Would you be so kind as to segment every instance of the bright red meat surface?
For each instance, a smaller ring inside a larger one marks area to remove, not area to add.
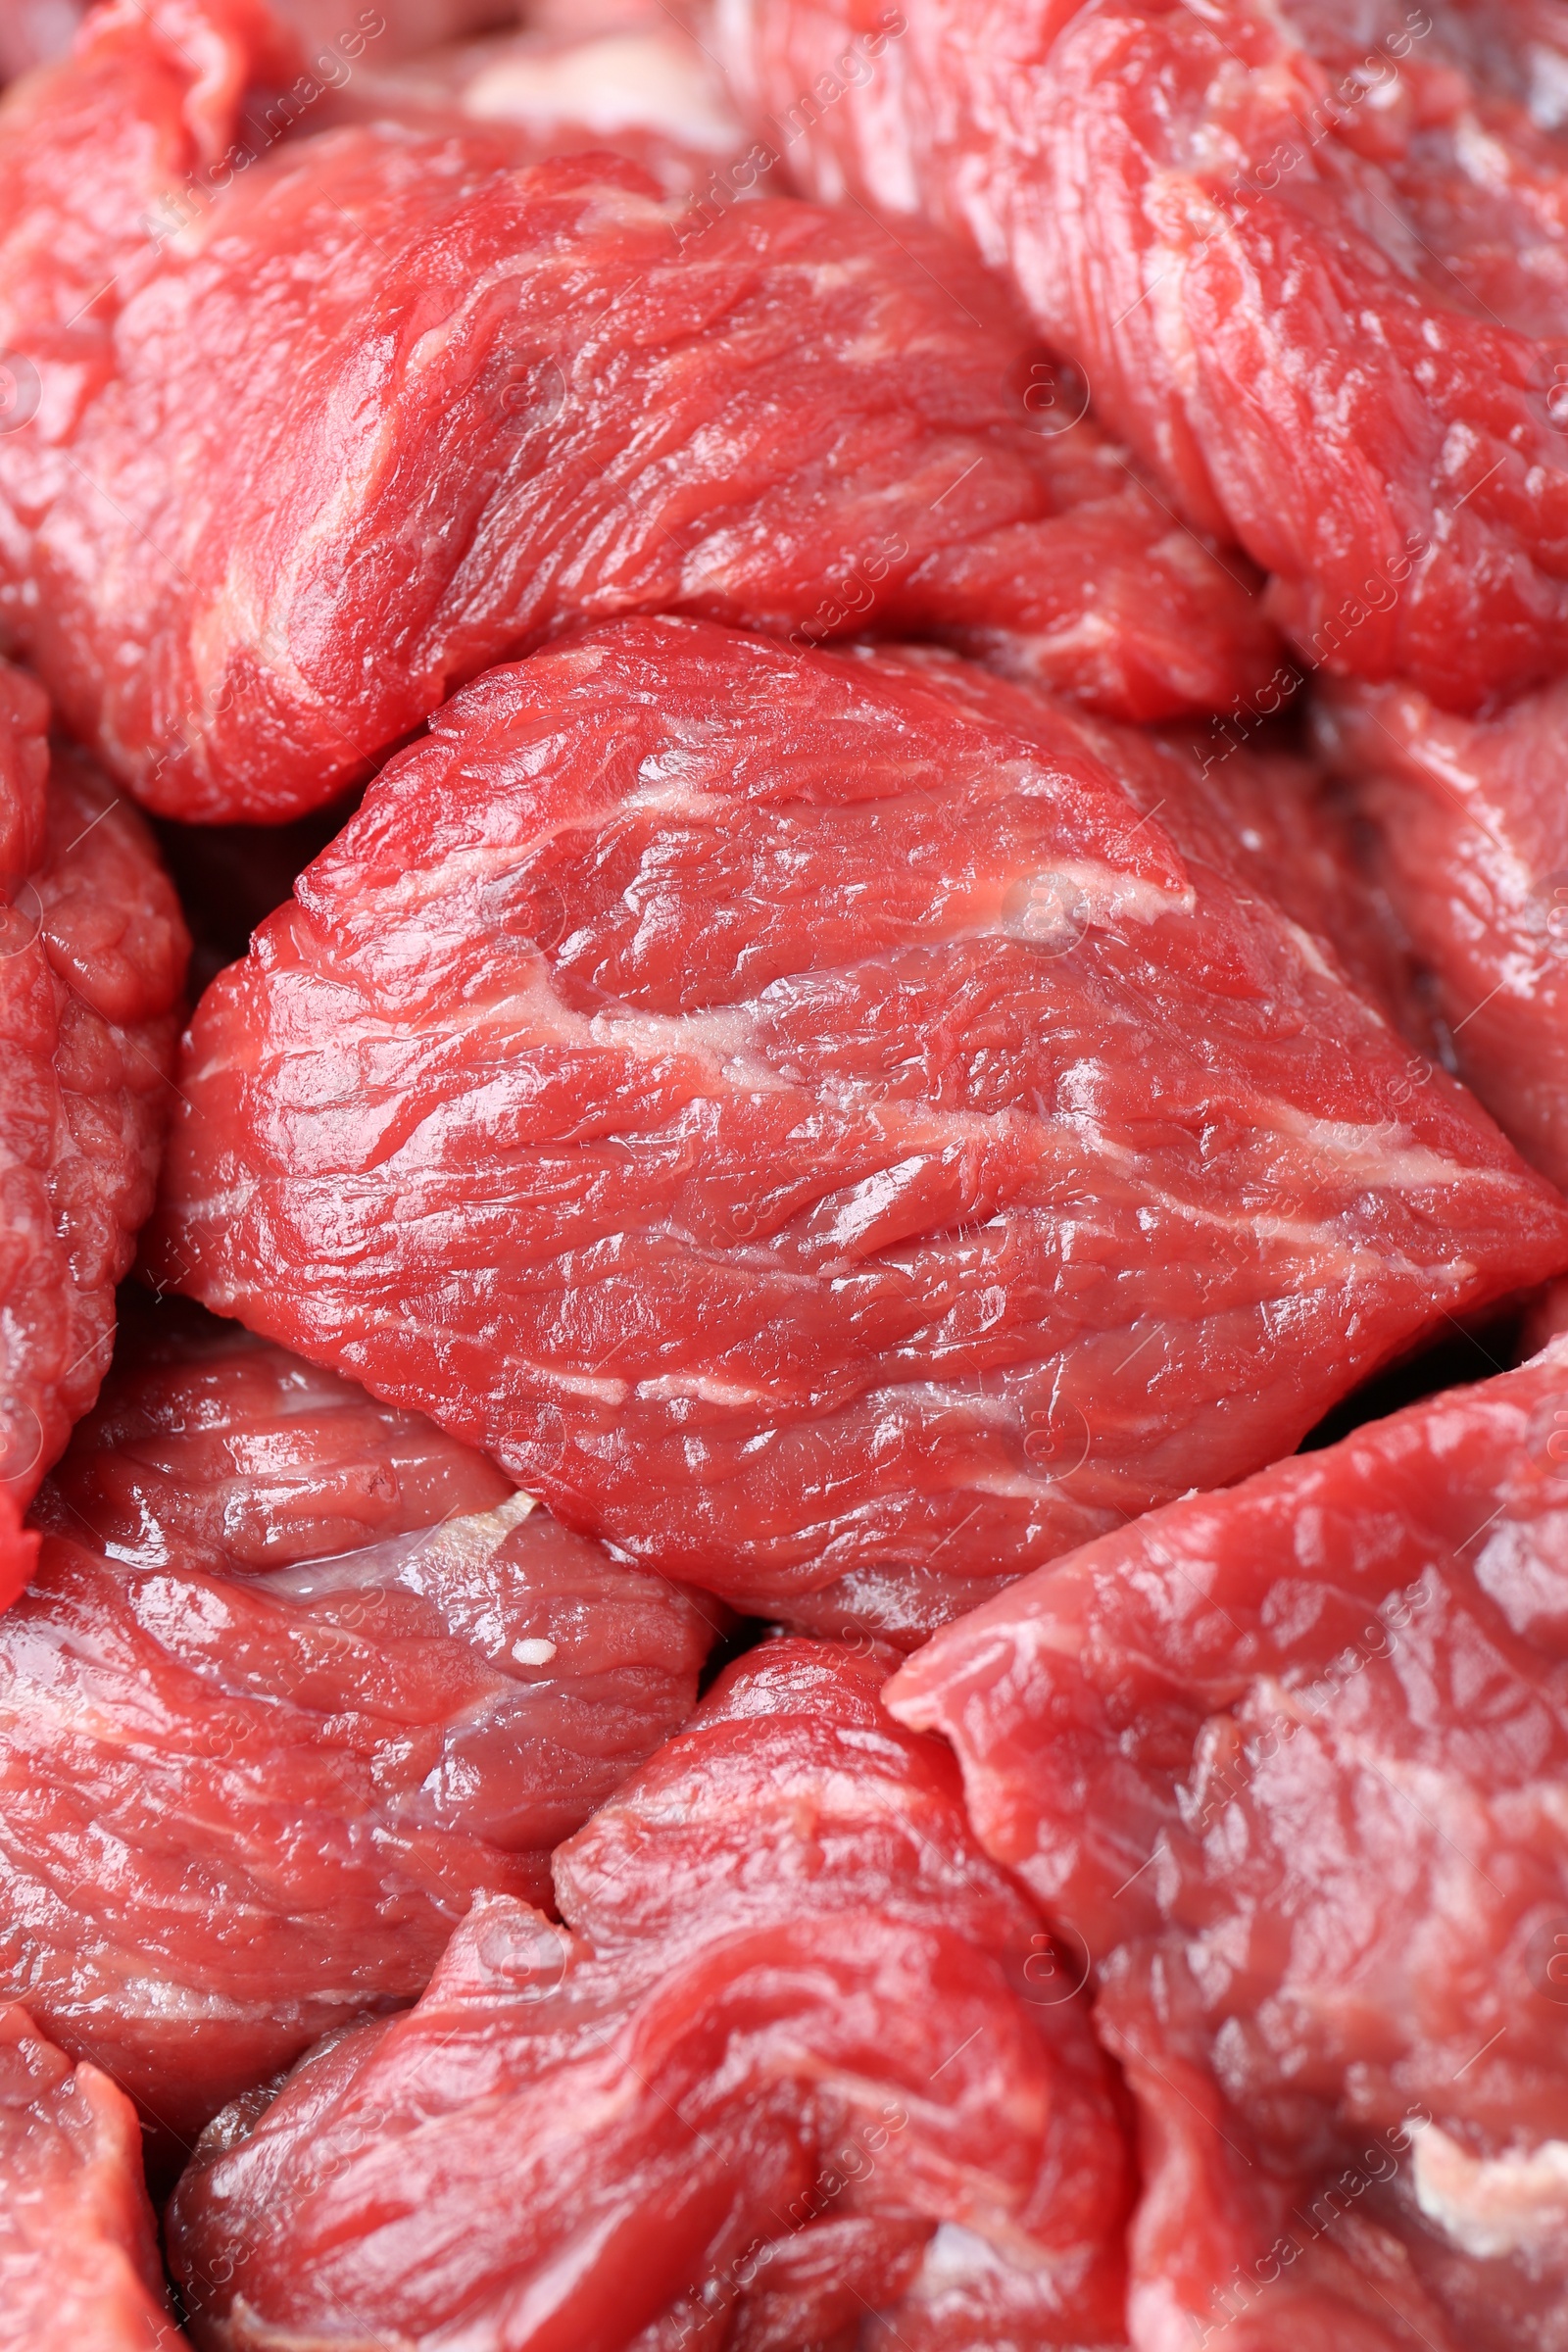
[[[937,2352],[1000,2345],[1107,2344],[1120,2336],[1126,2161],[1118,2113],[1072,1985],[1029,1905],[973,1842],[951,1759],[938,1743],[899,1732],[876,1702],[892,1654],[783,1639],[731,1665],[693,1720],[556,1858],[562,1929],[522,1904],[493,1898],[474,1910],[414,2013],[362,2029],[306,2059],[270,2108],[263,2094],[218,2120],[179,2188],[170,2224],[171,2255],[204,2346],[286,2348],[372,2341],[481,2352],[701,2346],[794,2352],[829,2345]]]
[[[143,2180],[140,2132],[131,2103],[97,2068],[73,2062],[38,2034],[24,2009],[0,2007],[0,2332],[9,2352],[172,2352],[180,2339],[168,2311],[154,2219]]]
[[[1405,674],[1446,705],[1463,709],[1568,667],[1568,47],[1560,9],[1511,0],[1224,0],[1199,7],[1158,0],[716,0],[719,45],[758,127],[802,187],[823,198],[859,197],[899,221],[922,215],[959,233],[1020,291],[1041,330],[1085,371],[1099,413],[1162,475],[1191,520],[1234,536],[1277,578],[1273,604],[1310,664],[1376,678]]]
[[[0,331],[19,406],[0,441],[0,607],[74,727],[142,801],[182,818],[277,820],[321,802],[422,721],[456,683],[577,619],[647,610],[691,610],[816,641],[874,623],[948,634],[1117,713],[1143,718],[1216,708],[1271,672],[1274,640],[1233,557],[1229,573],[1131,475],[1120,452],[1088,423],[1064,438],[1039,431],[1028,333],[956,247],[786,199],[718,206],[710,218],[663,203],[638,168],[601,155],[510,170],[506,137],[425,138],[386,122],[307,136],[266,94],[290,69],[249,0],[120,0],[93,19],[73,61],[30,84],[0,117]]]
[[[1446,713],[1411,687],[1339,687],[1318,709],[1318,729],[1327,757],[1353,782],[1357,805],[1375,830],[1382,882],[1426,974],[1459,1069],[1526,1156],[1560,1185],[1568,1185],[1568,691],[1560,684],[1524,699],[1495,718],[1471,721]]]
[[[1114,733],[949,657],[808,657],[700,621],[621,622],[479,680],[373,783],[359,814],[204,1000],[193,1028],[151,1260],[164,1278],[482,1446],[564,1518],[662,1568],[810,1631],[869,1628],[906,1642],[1058,1551],[1198,1483],[1221,1484],[1287,1450],[1362,1375],[1448,1316],[1556,1271],[1568,1250],[1568,1213],[1441,1070],[1411,1081],[1409,1050],[1260,892],[1177,751]]]
[[[1259,895],[1313,937],[1314,949],[1335,958],[1359,994],[1383,1009],[1416,1050],[1405,1063],[1405,1083],[1412,1089],[1429,1076],[1441,1040],[1402,927],[1365,842],[1358,800],[1330,764],[1303,757],[1273,729],[1238,742],[1196,727],[1138,731],[1082,718],[1078,729],[1145,811],[1156,812],[1179,827],[1183,852],[1223,873],[1244,903]]]
[[[1333,1448],[1277,1465],[1231,1493],[1187,1498],[1010,1590],[912,1659],[888,1693],[901,1720],[948,1734],[962,1760],[970,1815],[989,1851],[1029,1883],[1065,1945],[1099,1973],[1101,2031],[1125,2064],[1143,2112],[1145,2193],[1133,2238],[1132,2335],[1139,2352],[1212,2340],[1257,2352],[1431,2345],[1443,2352],[1560,2352],[1568,2337],[1568,1358],[1560,1341],[1527,1367],[1366,1426]]]
[[[33,680],[0,662],[0,1479],[23,1504],[97,1392],[113,1345],[115,1285],[128,1269],[138,1228],[149,1211],[168,1114],[188,942],[177,902],[143,822],[79,756],[62,752],[50,765],[45,699]],[[0,1604],[10,1592],[0,1571]]]
[[[687,1595],[535,1513],[489,1463],[414,1414],[377,1405],[340,1379],[177,1302],[131,1319],[109,1384],[34,1508],[44,1532],[38,1575],[0,1626],[0,1992],[24,2000],[52,2034],[116,2077],[156,2128],[159,2160],[183,2154],[211,2114],[348,2018],[414,1999],[477,1890],[546,1899],[550,1853],[690,1711],[712,1629]]]

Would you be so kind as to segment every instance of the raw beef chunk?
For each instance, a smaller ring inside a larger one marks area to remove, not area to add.
[[[953,634],[1114,712],[1143,718],[1218,707],[1274,666],[1250,581],[1226,573],[1089,423],[1065,438],[1040,432],[1029,335],[957,248],[783,198],[695,211],[663,203],[636,166],[601,155],[511,170],[506,136],[424,137],[388,122],[293,137],[268,131],[267,85],[288,73],[286,46],[246,0],[121,0],[92,19],[74,59],[28,86],[0,122],[0,342],[27,398],[0,441],[0,608],[74,728],[141,800],[181,818],[277,820],[322,801],[426,718],[453,685],[578,618],[671,608],[765,626],[808,644],[872,623]]]
[[[173,1284],[482,1446],[564,1518],[648,1562],[812,1632],[867,1627],[907,1642],[1008,1578],[1197,1483],[1221,1484],[1288,1450],[1357,1379],[1447,1318],[1561,1268],[1568,1212],[1441,1069],[1412,1081],[1409,1051],[1311,937],[1264,899],[1207,804],[1183,805],[1183,761],[948,657],[804,655],[702,621],[615,623],[477,681],[373,785],[357,816],[201,1004],[150,1262]]]
[[[154,1343],[132,1324],[105,1396],[37,1500],[43,1539],[38,1576],[0,1623],[0,1980],[65,2046],[114,2074],[156,2129],[159,2159],[187,2146],[212,2113],[347,2019],[416,1996],[477,1889],[544,1898],[550,1852],[690,1710],[710,1629],[686,1595],[549,1521],[483,1460],[412,1414],[375,1405],[346,1383],[177,1304],[151,1319],[172,1327]]]
[[[218,2119],[181,2184],[171,2217],[171,2254],[202,2345],[446,2347],[678,2346],[948,2348],[1104,2344],[1120,2337],[1125,2164],[1119,2120],[1068,1976],[1029,1906],[973,1843],[949,1756],[889,1724],[875,1697],[893,1654],[780,1639],[728,1667],[695,1719],[556,1859],[562,1928],[517,1901],[487,1897],[457,1935],[427,1994],[409,2016],[361,2028],[306,2058],[271,2106],[261,2093]]]
[[[1558,1341],[1524,1369],[1427,1400],[1324,1451],[1278,1464],[1231,1493],[1189,1497],[1013,1588],[911,1660],[888,1695],[902,1721],[946,1732],[960,1753],[971,1817],[988,1849],[1031,1886],[1066,1947],[1101,1980],[1100,2022],[1143,2108],[1145,2194],[1133,2236],[1132,2336],[1139,2352],[1222,2338],[1247,2350],[1434,2345],[1446,2352],[1559,2352],[1568,2335],[1568,1343]]]
[[[1234,536],[1277,579],[1273,603],[1309,663],[1377,679],[1402,673],[1458,710],[1568,668],[1568,148],[1563,129],[1568,55],[1561,11],[1539,0],[1219,0],[1197,7],[1151,0],[906,0],[896,10],[850,0],[716,0],[720,46],[764,145],[809,193],[862,199],[899,221],[919,214],[959,233],[1021,293],[1042,332],[1083,370],[1102,417],[1156,468],[1191,521]]]
[[[134,2110],[118,2087],[90,2063],[75,2066],[37,2033],[24,2009],[0,2008],[0,2334],[9,2352],[173,2352],[179,2338],[168,2312],[153,2214],[144,2185],[140,2134]]]
[[[1568,1185],[1568,690],[1560,684],[1526,698],[1495,718],[1468,721],[1441,711],[1416,690],[1401,686],[1339,688],[1323,701],[1318,729],[1328,756],[1353,783],[1358,806],[1376,833],[1381,879],[1427,975],[1458,1068],[1527,1157],[1560,1185]]]
[[[175,898],[143,823],[80,757],[63,752],[49,764],[46,701],[33,680],[0,662],[0,1478],[23,1504],[97,1392],[113,1344],[115,1285],[128,1269],[138,1228],[149,1211],[169,1108],[188,942]]]

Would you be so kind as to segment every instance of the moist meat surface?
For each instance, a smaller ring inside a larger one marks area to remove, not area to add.
[[[487,1462],[413,1414],[375,1405],[352,1385],[177,1302],[132,1316],[103,1398],[36,1501],[42,1556],[30,1589],[0,1621],[0,1984],[74,2054],[90,2056],[133,2094],[149,2122],[159,2164],[180,2161],[209,2116],[344,2021],[416,1996],[477,1890],[545,1898],[550,1853],[690,1711],[712,1628],[686,1594],[547,1520]]]
[[[1192,6],[1148,0],[914,0],[895,11],[844,0],[716,0],[717,41],[760,133],[808,191],[943,222],[1012,279],[1045,336],[1084,370],[1099,412],[1159,472],[1190,520],[1233,535],[1276,578],[1273,605],[1311,667],[1410,680],[1448,707],[1468,710],[1568,665],[1568,149],[1563,132],[1568,42],[1560,10],[1537,0],[1295,0]]]
[[[0,2010],[0,2321],[8,2352],[172,2352],[182,2339],[172,2324],[165,2294],[154,2217],[143,2180],[140,2136],[134,2109],[110,2080],[89,2064],[75,2066],[37,2032],[24,2010],[11,2005]]]
[[[1132,2341],[1151,2352],[1207,2328],[1249,2347],[1433,2344],[1445,2352],[1557,2352],[1568,2339],[1568,1343],[1558,1341],[1525,1368],[1435,1398],[1224,1493],[1187,1498],[1010,1590],[911,1660],[888,1694],[902,1721],[947,1732],[962,1759],[970,1816],[989,1851],[1026,1880],[1065,1943],[1099,1979],[1102,2034],[1124,2063],[1142,2110],[1145,2196],[1133,2232]]]
[[[816,642],[868,624],[955,636],[1123,716],[1215,709],[1272,670],[1274,641],[1237,558],[1222,569],[1089,421],[1065,438],[1039,431],[1037,354],[1002,291],[977,283],[962,252],[918,231],[896,241],[866,216],[775,199],[695,212],[663,202],[637,167],[600,154],[513,171],[504,135],[426,136],[386,122],[295,138],[269,132],[266,94],[287,66],[245,0],[125,0],[95,18],[73,60],[21,92],[0,121],[0,339],[36,398],[0,440],[0,608],[74,729],[150,807],[184,818],[276,820],[321,802],[422,722],[455,684],[576,620],[651,609],[700,612]]]
[[[855,2340],[876,2351],[1107,2344],[1119,2337],[1127,2168],[1118,2114],[1079,2001],[1028,1904],[975,1847],[944,1748],[895,1730],[876,1702],[892,1654],[783,1639],[728,1667],[696,1716],[555,1860],[563,1926],[502,1897],[475,1906],[422,2002],[405,2018],[360,2029],[304,2060],[271,2107],[261,2096],[218,2119],[179,2188],[170,2219],[171,2256],[202,2345],[288,2347],[372,2341],[493,2352],[517,2343],[771,2347],[780,2352]]]
[[[1010,1576],[1197,1482],[1222,1483],[1288,1449],[1355,1381],[1436,1323],[1557,1270],[1565,1250],[1565,1211],[1441,1069],[1411,1083],[1409,1051],[1317,943],[1266,901],[1178,752],[1118,735],[956,660],[808,656],[697,621],[622,622],[479,680],[371,788],[359,814],[207,996],[194,1025],[151,1261],[174,1284],[483,1446],[564,1519],[745,1607],[821,1632],[867,1626],[907,1643]]]
[[[1424,971],[1460,1073],[1530,1160],[1560,1186],[1568,1181],[1568,685],[1558,682],[1489,719],[1468,720],[1443,711],[1410,686],[1342,686],[1323,699],[1315,717],[1326,758],[1345,775],[1375,837],[1378,877]]]
[[[113,1345],[115,1285],[128,1270],[139,1226],[150,1210],[170,1103],[188,940],[174,894],[144,824],[89,763],[69,750],[49,756],[46,702],[33,680],[0,662],[0,1478],[23,1505],[97,1393]]]

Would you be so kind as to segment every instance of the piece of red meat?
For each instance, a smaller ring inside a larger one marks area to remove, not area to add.
[[[1375,832],[1381,879],[1426,974],[1458,1069],[1526,1155],[1558,1185],[1568,1185],[1568,691],[1560,684],[1521,700],[1496,717],[1468,720],[1442,711],[1409,686],[1340,686],[1320,700],[1316,726],[1324,754],[1352,783],[1359,808]]]
[[[9,2352],[173,2352],[182,2341],[169,2312],[152,2210],[143,2180],[140,2134],[134,2110],[118,2087],[90,2063],[75,2065],[39,2034],[22,2007],[0,2008],[0,2332]]]
[[[262,2093],[217,2120],[180,2185],[170,2218],[170,2250],[199,2343],[215,2347],[362,2344],[517,2352],[546,2346],[765,2349],[1105,2345],[1120,2336],[1126,2162],[1118,2111],[1072,1986],[1030,1906],[975,1846],[947,1752],[891,1725],[876,1697],[894,1653],[777,1639],[728,1667],[691,1723],[556,1857],[562,1926],[501,1897],[476,1905],[416,2010],[327,2043],[302,2063],[271,2106]]]
[[[188,942],[176,900],[143,822],[81,757],[63,749],[50,762],[46,700],[33,679],[0,662],[0,1481],[23,1505],[97,1392],[113,1345],[115,1286],[128,1268],[138,1229],[150,1207],[169,1108]]]
[[[1029,1566],[1200,1482],[1223,1483],[1289,1449],[1360,1376],[1467,1308],[1552,1274],[1568,1251],[1568,1211],[1441,1070],[1412,1081],[1409,1051],[1316,943],[1264,900],[1207,804],[1183,802],[1183,759],[942,655],[804,655],[705,622],[651,618],[610,625],[477,681],[371,785],[359,813],[198,1008],[149,1262],[160,1277],[480,1444],[569,1523],[753,1610],[815,1632],[866,1628],[906,1642]]]
[[[1222,1494],[1188,1497],[1012,1588],[910,1660],[888,1693],[901,1721],[946,1733],[959,1751],[971,1819],[991,1854],[1023,1876],[1066,1946],[1099,1975],[1101,2029],[1126,2067],[1143,2112],[1145,2195],[1133,2239],[1132,2337],[1140,2352],[1217,2339],[1257,2352],[1431,2345],[1445,2352],[1560,2352],[1568,2337],[1568,1344],[1560,1340],[1524,1369],[1439,1396]]]
[[[1568,668],[1568,42],[1559,9],[1505,0],[714,0],[717,45],[757,130],[799,186],[826,200],[865,201],[898,224],[921,216],[959,234],[1019,291],[1044,334],[1085,372],[1101,415],[1160,473],[1191,521],[1233,536],[1276,577],[1272,602],[1309,664],[1377,679],[1405,674],[1446,707],[1464,709]]]
[[[697,611],[814,642],[867,625],[948,633],[1118,713],[1143,718],[1216,708],[1271,670],[1274,641],[1235,557],[1228,571],[1131,474],[1120,451],[1088,422],[1064,438],[1037,430],[1028,332],[959,252],[918,230],[897,241],[866,216],[775,199],[694,210],[664,204],[635,166],[600,155],[510,170],[505,136],[424,138],[389,122],[284,138],[297,114],[266,95],[290,64],[253,0],[118,0],[92,19],[73,61],[32,83],[0,120],[0,330],[21,406],[0,442],[0,609],[82,740],[148,805],[184,818],[276,820],[322,802],[426,717],[453,685],[578,619],[664,608]]]
[[[690,1711],[712,1628],[692,1597],[550,1521],[485,1460],[414,1414],[378,1405],[333,1375],[177,1301],[130,1315],[111,1381],[34,1507],[43,1535],[38,1574],[0,1624],[0,1984],[74,2054],[93,2058],[138,2101],[166,2166],[224,2102],[286,2066],[324,2031],[414,1999],[477,1890],[547,1899],[550,1853]]]

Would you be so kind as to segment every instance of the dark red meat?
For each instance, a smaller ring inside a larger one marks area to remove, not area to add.
[[[189,826],[174,819],[155,819],[155,832],[193,934],[188,992],[194,1001],[223,966],[243,956],[260,920],[288,899],[299,873],[340,831],[358,805],[359,792],[353,790],[288,823]]]
[[[463,2345],[466,2352],[697,2346],[793,2352],[830,2345],[929,2352],[1108,2343],[1120,2335],[1125,2161],[1118,2119],[1070,1983],[1029,1906],[975,1847],[946,1752],[893,1728],[876,1701],[890,1653],[778,1640],[729,1667],[693,1721],[556,1859],[563,1929],[519,1903],[491,1898],[473,1912],[413,2014],[360,2030],[304,2060],[271,2107],[260,2096],[218,2121],[180,2185],[170,2221],[171,2255],[205,2346]]]
[[[482,1445],[569,1522],[751,1608],[818,1631],[864,1626],[906,1642],[1027,1568],[1195,1483],[1222,1483],[1288,1449],[1356,1379],[1446,1317],[1555,1271],[1568,1253],[1568,1212],[1440,1070],[1412,1081],[1408,1049],[1260,893],[1206,804],[1181,799],[1193,764],[947,658],[805,656],[706,622],[621,622],[478,681],[374,782],[360,812],[199,1008],[151,1263],[172,1282]]]
[[[24,1590],[36,1565],[37,1541],[35,1534],[23,1528],[16,1503],[8,1490],[0,1486],[0,1610],[4,1609]]]
[[[0,2328],[8,2352],[174,2352],[179,2338],[168,2312],[152,2210],[143,2180],[140,2135],[134,2110],[122,2092],[94,2066],[73,2063],[39,2034],[23,2009],[0,2008]]]
[[[23,1504],[97,1392],[113,1345],[115,1286],[127,1270],[139,1226],[149,1211],[168,1112],[188,942],[174,895],[143,823],[79,756],[62,752],[49,766],[46,701],[33,681],[0,662],[0,1480]]]
[[[1402,673],[1456,709],[1568,667],[1568,37],[1552,0],[716,0],[720,46],[760,134],[807,191],[861,198],[898,221],[919,214],[959,233],[1020,291],[1043,333],[1085,371],[1101,415],[1152,466],[1199,527],[1229,532],[1277,578],[1273,605],[1310,664],[1379,679]]]
[[[55,2038],[115,2076],[156,2127],[159,2158],[184,2151],[213,2112],[351,2017],[412,2000],[478,1889],[544,1899],[550,1852],[690,1710],[711,1630],[690,1597],[529,1510],[493,1466],[415,1415],[376,1405],[345,1382],[177,1303],[133,1320],[103,1399],[37,1500],[44,1535],[38,1575],[0,1627],[0,1990],[26,2003]]]
[[[1010,1590],[912,1659],[888,1693],[902,1721],[946,1732],[959,1750],[971,1817],[988,1849],[1032,1886],[1063,1942],[1100,1975],[1102,2032],[1126,2066],[1143,2112],[1146,2191],[1133,2237],[1132,2339],[1141,2352],[1215,2337],[1256,2352],[1430,2345],[1442,2352],[1560,2352],[1568,2337],[1568,1342],[1558,1342],[1525,1369],[1428,1400],[1320,1452],[1276,1465],[1232,1493],[1187,1498]]]
[[[1317,716],[1326,754],[1354,784],[1357,804],[1376,831],[1382,879],[1427,975],[1460,1071],[1528,1158],[1560,1185],[1568,1185],[1568,691],[1559,685],[1524,699],[1497,718],[1469,721],[1444,713],[1411,687],[1342,688],[1326,699]]]
[[[601,155],[511,171],[506,137],[423,138],[390,123],[284,138],[296,116],[266,97],[291,67],[249,0],[117,0],[93,19],[74,61],[32,84],[0,119],[0,328],[22,408],[0,442],[0,607],[73,725],[141,800],[182,818],[276,820],[321,802],[425,718],[454,684],[577,619],[658,608],[702,612],[814,642],[871,623],[949,633],[1112,711],[1142,718],[1215,708],[1274,666],[1250,581],[1220,567],[1090,424],[1057,438],[1040,430],[1028,334],[956,251],[919,231],[896,242],[868,218],[777,199],[693,211],[662,203],[637,168]]]

